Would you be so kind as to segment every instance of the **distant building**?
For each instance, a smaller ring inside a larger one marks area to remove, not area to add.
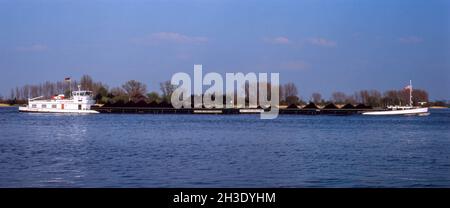
[[[426,102],[418,102],[418,104],[422,106],[428,103]]]

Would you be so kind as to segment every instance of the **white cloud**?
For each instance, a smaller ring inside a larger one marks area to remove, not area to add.
[[[44,51],[48,50],[48,46],[43,44],[35,44],[27,46],[22,46],[16,47],[17,52],[18,51],[25,52],[37,52]]]
[[[287,37],[279,36],[280,37],[268,38],[263,38],[263,42],[264,41],[268,43],[277,44],[290,44],[291,42]]]
[[[295,61],[290,61],[281,63],[280,66],[281,69],[292,70],[305,70],[309,69],[310,65],[304,61],[302,60],[297,60]]]
[[[335,47],[337,45],[335,41],[334,41],[319,37],[312,37],[314,38],[310,38],[306,41],[310,44],[323,47]]]
[[[165,43],[180,43],[184,44],[197,43],[201,43],[208,42],[208,38],[204,37],[196,36],[190,36],[178,33],[172,32],[156,32],[158,33],[153,33],[151,34],[147,37],[134,39],[135,42],[140,43],[150,44]]]
[[[419,37],[415,36],[408,36],[406,37],[402,37],[397,40],[401,43],[410,44],[415,44],[423,42],[423,39]]]

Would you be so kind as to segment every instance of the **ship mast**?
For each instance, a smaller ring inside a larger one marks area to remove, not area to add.
[[[412,90],[413,90],[412,86],[412,82],[410,79],[410,82],[409,87],[410,85],[409,90],[409,94],[410,92],[409,99],[409,104],[412,108],[413,105],[412,100]]]
[[[69,98],[72,98],[72,87],[71,80],[69,80]]]
[[[71,98],[72,94],[72,90],[71,79],[70,77],[67,77],[63,80],[66,82],[68,82],[69,88],[69,96],[67,97]]]

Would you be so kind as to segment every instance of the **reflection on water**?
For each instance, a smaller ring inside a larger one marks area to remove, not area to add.
[[[16,108],[0,108],[0,187],[228,187],[232,186],[245,187],[450,187],[450,132],[450,110],[437,110],[427,117],[376,117],[354,116],[282,116],[274,120],[260,120],[258,116],[232,115],[200,115],[112,115],[108,114],[90,115],[38,114],[18,113]]]
[[[79,115],[49,114],[22,114],[14,113],[11,115],[4,115],[6,124],[11,127],[4,134],[4,139],[8,138],[14,142],[5,145],[14,145],[12,149],[1,149],[9,156],[2,159],[2,164],[10,164],[15,160],[17,167],[12,166],[10,170],[4,170],[4,173],[9,175],[13,181],[24,181],[24,186],[71,186],[77,182],[72,179],[81,179],[85,177],[85,173],[86,167],[82,166],[85,162],[85,156],[87,152],[86,144],[88,127],[85,123],[86,117]],[[6,118],[6,116],[14,118]],[[20,183],[16,185],[22,186]]]

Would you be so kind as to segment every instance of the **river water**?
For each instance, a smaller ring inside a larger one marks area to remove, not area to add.
[[[144,115],[122,114],[74,115],[19,113],[15,108],[0,108],[0,187],[450,187],[450,109],[432,110],[429,117],[374,117],[357,115],[349,116],[324,116],[282,115],[274,120],[260,120],[258,115]]]

